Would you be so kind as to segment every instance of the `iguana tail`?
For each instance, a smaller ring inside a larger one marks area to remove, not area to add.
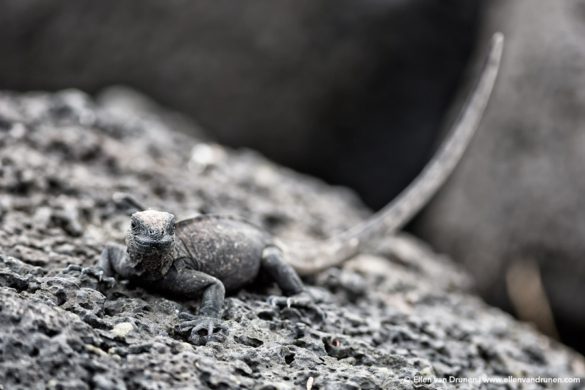
[[[392,201],[365,222],[340,234],[322,242],[298,242],[287,245],[286,249],[289,254],[287,261],[302,275],[312,274],[340,264],[355,254],[374,238],[386,234],[391,234],[401,228],[426,205],[455,169],[479,124],[490,97],[498,72],[503,50],[503,35],[497,32],[492,38],[490,51],[475,86],[450,130],[444,142],[439,148],[435,155],[413,182]]]

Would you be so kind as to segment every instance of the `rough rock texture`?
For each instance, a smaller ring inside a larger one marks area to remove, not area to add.
[[[422,219],[416,232],[438,248],[463,263],[474,277],[482,294],[490,303],[511,309],[505,281],[516,269],[529,261],[539,268],[558,329],[564,341],[585,351],[585,299],[585,209],[584,205],[585,181],[583,170],[585,163],[585,58],[585,0],[552,1],[540,0],[490,1],[490,17],[486,20],[485,33],[488,37],[494,29],[502,31],[508,37],[498,83],[482,125],[459,169]],[[517,303],[515,308],[521,316],[526,309]]]
[[[77,91],[57,94],[0,95],[0,213],[0,381],[6,389],[165,389],[169,388],[264,389],[310,388],[315,389],[411,389],[413,376],[584,376],[583,358],[487,305],[466,292],[467,278],[455,270],[450,263],[407,236],[389,238],[376,249],[377,255],[361,255],[342,269],[333,269],[306,281],[327,317],[300,309],[276,309],[266,302],[268,294],[277,293],[271,286],[258,286],[226,299],[223,318],[231,329],[224,342],[195,346],[186,343],[174,329],[179,311],[196,309],[196,302],[175,302],[121,282],[109,291],[92,278],[63,268],[68,264],[94,265],[102,245],[109,240],[122,240],[129,219],[109,201],[113,191],[131,191],[148,204],[186,216],[198,212],[228,212],[241,214],[284,238],[321,237],[352,225],[368,214],[352,194],[278,167],[252,152],[225,150],[171,130],[177,123],[172,115],[158,116],[116,99],[95,104]],[[437,382],[423,388],[451,388]]]
[[[246,1],[210,0],[0,0],[0,89],[51,90],[73,87],[92,92],[113,84],[124,84],[140,90],[169,106],[193,116],[221,143],[249,146],[288,166],[358,189],[371,204],[381,205],[409,182],[427,159],[445,111],[457,88],[474,42],[481,0],[252,0]]]

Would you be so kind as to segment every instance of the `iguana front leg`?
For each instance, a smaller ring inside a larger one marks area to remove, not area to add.
[[[129,264],[127,252],[125,247],[117,244],[107,244],[101,253],[97,268],[100,269],[104,276],[113,276],[118,275],[124,278],[130,278],[136,273],[135,269]]]
[[[98,281],[105,284],[109,287],[113,287],[115,285],[116,281],[114,277],[116,274],[126,278],[130,277],[134,271],[127,262],[127,254],[124,246],[116,244],[110,244],[106,246],[102,252],[97,266],[85,267],[78,265],[69,265],[66,269],[66,271],[78,271],[85,275],[89,275],[98,279]]]
[[[153,287],[159,290],[179,297],[185,299],[194,298],[201,295],[201,305],[196,316],[188,314],[184,314],[179,317],[183,320],[178,326],[179,332],[183,333],[190,332],[189,341],[197,345],[201,345],[211,340],[216,341],[222,341],[225,328],[221,321],[220,316],[223,305],[225,294],[225,287],[221,281],[205,273],[184,268],[178,270],[174,267],[169,270],[164,278],[153,282]]]

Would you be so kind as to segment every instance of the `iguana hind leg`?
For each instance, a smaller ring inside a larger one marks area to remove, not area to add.
[[[277,246],[271,246],[264,249],[262,256],[261,265],[262,270],[266,272],[276,283],[281,289],[285,295],[289,296],[301,293],[304,289],[303,283],[298,275],[291,265],[284,260],[283,252]]]
[[[325,316],[324,312],[315,303],[313,297],[308,294],[299,276],[292,266],[285,261],[282,250],[275,246],[270,246],[263,251],[263,255],[261,263],[262,270],[270,276],[276,283],[287,297],[279,296],[273,296],[269,297],[268,302],[274,306],[291,308],[294,307],[315,313],[317,319],[322,320]]]

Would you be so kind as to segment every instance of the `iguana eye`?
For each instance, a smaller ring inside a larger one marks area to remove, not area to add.
[[[137,228],[137,224],[135,220],[132,220],[131,223],[131,229],[135,230]]]

